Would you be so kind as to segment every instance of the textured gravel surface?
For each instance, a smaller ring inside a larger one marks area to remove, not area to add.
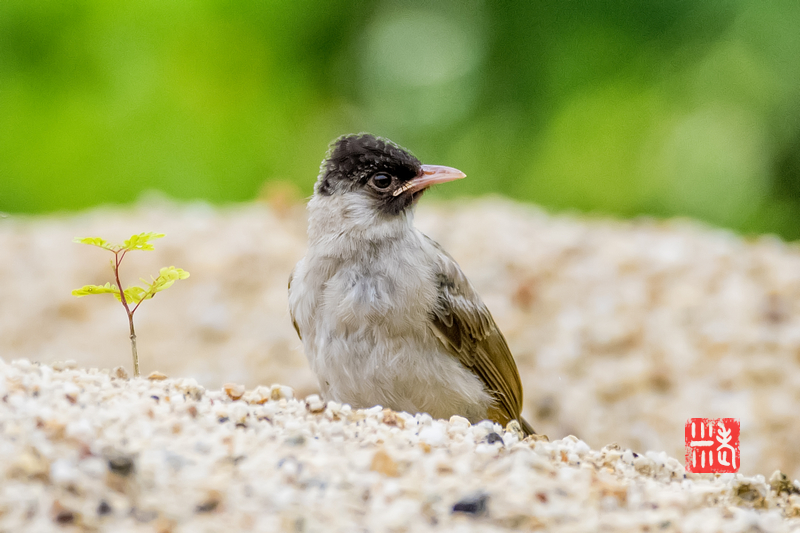
[[[0,531],[188,531],[374,531],[491,531],[544,529],[548,531],[761,531],[800,531],[800,485],[776,473],[766,482],[763,476],[686,474],[680,462],[662,453],[639,454],[613,445],[597,450],[572,435],[552,442],[531,437],[521,442],[516,435],[488,422],[473,425],[459,416],[446,421],[380,409],[355,410],[312,395],[303,400],[294,399],[292,388],[276,385],[248,390],[232,383],[219,390],[206,390],[193,379],[165,379],[164,375],[128,380],[123,369],[104,371],[76,369],[74,361],[46,366],[22,360],[0,362]]]
[[[770,237],[751,240],[686,221],[621,221],[548,215],[532,207],[492,199],[443,204],[422,200],[416,224],[437,240],[458,260],[495,316],[518,362],[525,391],[525,415],[539,431],[557,440],[573,433],[595,450],[613,442],[641,453],[651,450],[682,458],[684,422],[690,417],[737,417],[742,423],[741,473],[768,476],[778,468],[795,480],[800,473],[800,250]],[[138,252],[126,258],[122,275],[132,282],[170,264],[186,269],[193,275],[143,305],[136,317],[143,373],[159,370],[170,376],[196,379],[203,386],[215,389],[230,381],[249,387],[284,382],[302,398],[318,390],[287,315],[286,284],[290,270],[305,251],[305,211],[302,205],[275,198],[270,203],[214,208],[201,204],[184,205],[153,198],[130,209],[101,209],[72,215],[25,218],[14,216],[0,220],[0,356],[7,361],[23,357],[44,363],[73,358],[81,368],[131,367],[125,315],[116,300],[105,295],[74,299],[69,290],[90,283],[110,282],[109,253],[70,242],[74,236],[100,236],[116,241],[146,230],[165,232],[154,252]]]

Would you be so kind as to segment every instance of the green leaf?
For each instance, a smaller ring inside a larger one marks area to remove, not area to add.
[[[111,293],[116,295],[119,300],[119,291],[118,287],[107,282],[106,284],[101,286],[95,285],[86,285],[78,289],[72,290],[72,295],[79,297],[95,294]]]
[[[176,280],[188,278],[190,274],[182,269],[172,266],[161,268],[159,276],[150,285],[150,291],[154,294],[170,287]]]
[[[186,271],[182,269],[172,266],[161,268],[159,276],[150,282],[140,278],[142,282],[148,286],[148,292],[151,295],[147,298],[152,298],[153,295],[168,288],[173,285],[176,280],[189,278],[190,274]]]
[[[73,242],[96,246],[105,249],[109,250],[114,251],[120,246],[109,243],[103,239],[98,237],[86,237],[84,238],[74,237]]]
[[[143,299],[152,298],[148,291],[141,287],[137,286],[132,286],[125,289],[124,292],[127,303],[137,304],[143,300]]]
[[[151,232],[147,233],[142,233],[132,236],[122,244],[122,248],[130,250],[153,250],[154,246],[149,241],[154,239],[163,238],[165,234]]]

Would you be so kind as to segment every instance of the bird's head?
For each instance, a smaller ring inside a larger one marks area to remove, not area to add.
[[[408,151],[389,140],[371,134],[343,135],[332,143],[322,166],[315,188],[315,196],[319,198],[340,196],[354,198],[360,206],[367,206],[376,217],[391,217],[404,213],[413,206],[426,189],[432,185],[466,177],[464,173],[453,168],[435,165],[424,165]]]

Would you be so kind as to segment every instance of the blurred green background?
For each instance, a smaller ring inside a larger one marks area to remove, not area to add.
[[[393,138],[426,162],[452,165],[465,171],[471,178],[435,192],[441,196],[494,192],[552,207],[623,215],[688,215],[745,232],[774,232],[790,239],[800,238],[800,3],[796,0],[500,2],[458,1],[419,2],[199,0],[195,1],[3,0],[0,4],[0,212],[44,212],[135,200],[143,190],[159,189],[176,198],[201,198],[216,202],[247,200],[264,193],[265,184],[290,183],[308,195],[328,142],[341,133],[368,131]]]

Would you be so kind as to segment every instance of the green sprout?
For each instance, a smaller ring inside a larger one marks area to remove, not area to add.
[[[144,300],[153,298],[155,294],[168,288],[178,279],[186,279],[191,274],[181,269],[173,266],[161,268],[158,278],[151,278],[151,282],[140,278],[145,287],[132,286],[122,290],[119,272],[121,263],[127,253],[134,250],[153,250],[154,246],[149,241],[164,237],[164,234],[154,233],[141,233],[131,237],[121,245],[109,243],[103,239],[97,237],[75,238],[74,242],[96,246],[112,252],[115,256],[111,263],[115,276],[116,284],[106,283],[102,285],[87,285],[72,291],[73,296],[80,297],[88,295],[108,293],[112,294],[122,303],[128,318],[133,359],[134,377],[140,377],[139,364],[133,318],[135,312]]]

